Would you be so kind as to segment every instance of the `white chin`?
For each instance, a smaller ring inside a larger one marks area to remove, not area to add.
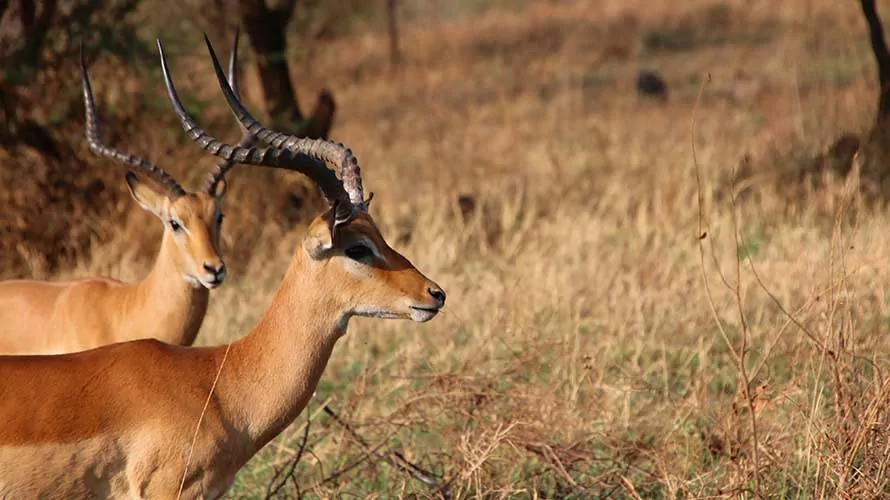
[[[437,315],[438,311],[427,310],[417,309],[412,309],[410,317],[414,321],[419,323],[426,322],[432,319]]]
[[[201,281],[200,284],[209,290],[215,289],[223,283],[220,281]]]
[[[205,279],[197,278],[190,276],[184,275],[183,277],[186,282],[193,287],[198,288],[202,287],[208,289],[213,289],[219,286],[223,281],[215,281],[211,278],[212,279]]]
[[[206,285],[200,280],[191,276],[186,275],[182,275],[185,282],[195,288],[198,288]]]

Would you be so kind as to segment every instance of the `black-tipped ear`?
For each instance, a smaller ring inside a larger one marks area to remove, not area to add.
[[[125,179],[131,192],[136,189],[136,187],[140,182],[136,174],[132,171],[128,170],[125,175]]]
[[[151,187],[149,183],[142,182],[134,172],[128,170],[125,177],[129,191],[134,200],[144,209],[160,217],[163,211],[165,195],[161,192]]]
[[[331,230],[333,235],[335,235],[338,228],[347,224],[353,220],[355,216],[355,208],[348,203],[338,199],[333,202],[330,212]]]
[[[329,224],[332,234],[338,226],[343,224],[342,218],[338,220],[338,216],[339,208],[342,202],[339,200],[334,200],[334,201],[328,215],[330,220]]]

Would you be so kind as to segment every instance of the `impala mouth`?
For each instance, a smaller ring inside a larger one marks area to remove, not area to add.
[[[205,278],[199,280],[202,286],[206,288],[211,290],[216,288],[222,284],[224,280],[224,275],[220,276],[216,276]]]
[[[411,319],[416,322],[425,322],[430,320],[434,318],[440,310],[440,308],[432,306],[410,306],[411,312]]]

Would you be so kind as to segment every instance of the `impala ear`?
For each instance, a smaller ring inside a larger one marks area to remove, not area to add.
[[[327,256],[336,243],[340,228],[348,224],[354,219],[355,211],[350,212],[348,216],[344,216],[339,208],[344,207],[339,203],[345,203],[336,199],[332,204],[331,208],[312,222],[304,240],[304,247],[313,259],[319,260]],[[340,212],[340,218],[337,217]]]
[[[327,211],[312,222],[309,227],[303,242],[303,247],[314,260],[320,260],[324,258],[329,254],[333,247],[335,226],[332,211]]]
[[[134,172],[128,171],[125,178],[131,195],[136,202],[144,209],[154,214],[161,218],[164,208],[164,201],[166,196],[154,188],[148,183],[142,182]]]

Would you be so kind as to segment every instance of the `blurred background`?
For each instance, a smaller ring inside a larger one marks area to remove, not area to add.
[[[256,117],[282,130],[346,143],[361,161],[365,190],[376,193],[371,211],[389,242],[448,291],[448,307],[438,319],[422,325],[359,319],[339,344],[313,402],[291,429],[264,449],[239,476],[229,498],[439,498],[681,498],[694,497],[872,498],[888,495],[890,364],[888,277],[890,226],[886,117],[890,110],[890,61],[880,20],[890,15],[890,2],[869,0],[689,0],[682,2],[627,0],[158,0],[70,1],[0,0],[0,278],[66,279],[98,273],[129,281],[144,277],[159,247],[162,224],[131,201],[124,183],[125,167],[92,155],[85,143],[78,52],[83,40],[106,143],[156,162],[193,190],[216,161],[185,137],[164,91],[154,38],[164,41],[180,95],[199,124],[234,143],[241,134],[219,91],[202,36],[205,31],[225,58],[239,28],[241,96]],[[230,172],[222,239],[230,278],[214,293],[198,344],[219,344],[246,334],[268,305],[307,223],[324,207],[313,185],[297,175],[242,166]],[[393,463],[410,463],[437,479],[435,488]],[[327,402],[350,429],[320,410]]]

